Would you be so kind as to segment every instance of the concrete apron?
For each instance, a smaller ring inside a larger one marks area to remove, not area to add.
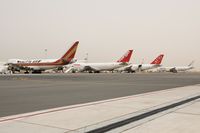
[[[161,91],[153,92],[142,94],[119,98],[90,103],[70,106],[41,111],[0,118],[0,132],[5,133],[18,132],[23,133],[27,132],[32,133],[42,133],[46,132],[51,133],[56,133],[81,132],[88,132],[96,129],[101,128],[114,123],[128,119],[132,117],[140,115],[144,113],[176,103],[196,96],[200,95],[200,85],[192,85],[194,86],[189,86],[170,89]],[[109,131],[110,132],[122,132],[147,122],[184,107],[196,102],[196,100],[192,101],[184,104],[158,113],[140,120],[139,120]]]

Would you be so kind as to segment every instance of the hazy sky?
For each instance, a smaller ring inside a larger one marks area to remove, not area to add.
[[[102,62],[117,61],[129,48],[134,50],[132,61],[134,63],[140,63],[144,57],[145,63],[151,62],[158,54],[163,53],[165,54],[164,62],[162,63],[166,66],[175,65],[187,65],[193,60],[195,60],[195,66],[200,68],[200,0],[0,0],[0,44],[1,48],[0,57],[0,61],[5,61],[10,58],[20,58],[24,59],[37,58],[45,58],[44,49],[48,49],[48,58],[59,58],[74,41],[79,40],[80,43],[77,54],[77,59],[83,59],[86,53],[89,53],[89,62]]]

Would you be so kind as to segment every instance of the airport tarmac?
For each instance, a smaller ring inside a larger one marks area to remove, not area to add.
[[[184,86],[198,84],[200,83],[200,74],[194,73],[180,73],[176,74],[166,73],[151,73],[149,74],[55,74],[33,75],[4,75],[0,76],[0,117],[30,112],[47,109],[78,104],[103,100],[121,97],[138,94],[155,91]]]

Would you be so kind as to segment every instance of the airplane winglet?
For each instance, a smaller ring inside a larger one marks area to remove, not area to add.
[[[193,66],[193,65],[195,61],[194,60],[187,66]]]

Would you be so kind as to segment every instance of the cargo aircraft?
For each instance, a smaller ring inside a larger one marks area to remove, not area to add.
[[[9,59],[7,63],[8,67],[8,69],[15,73],[15,71],[18,71],[25,70],[25,74],[27,74],[31,72],[34,73],[42,73],[42,71],[49,70],[49,69],[62,68],[63,66],[71,63],[74,62],[74,57],[76,53],[79,42],[78,41],[74,43],[69,49],[61,58],[57,59],[35,59],[31,60],[13,59]]]

